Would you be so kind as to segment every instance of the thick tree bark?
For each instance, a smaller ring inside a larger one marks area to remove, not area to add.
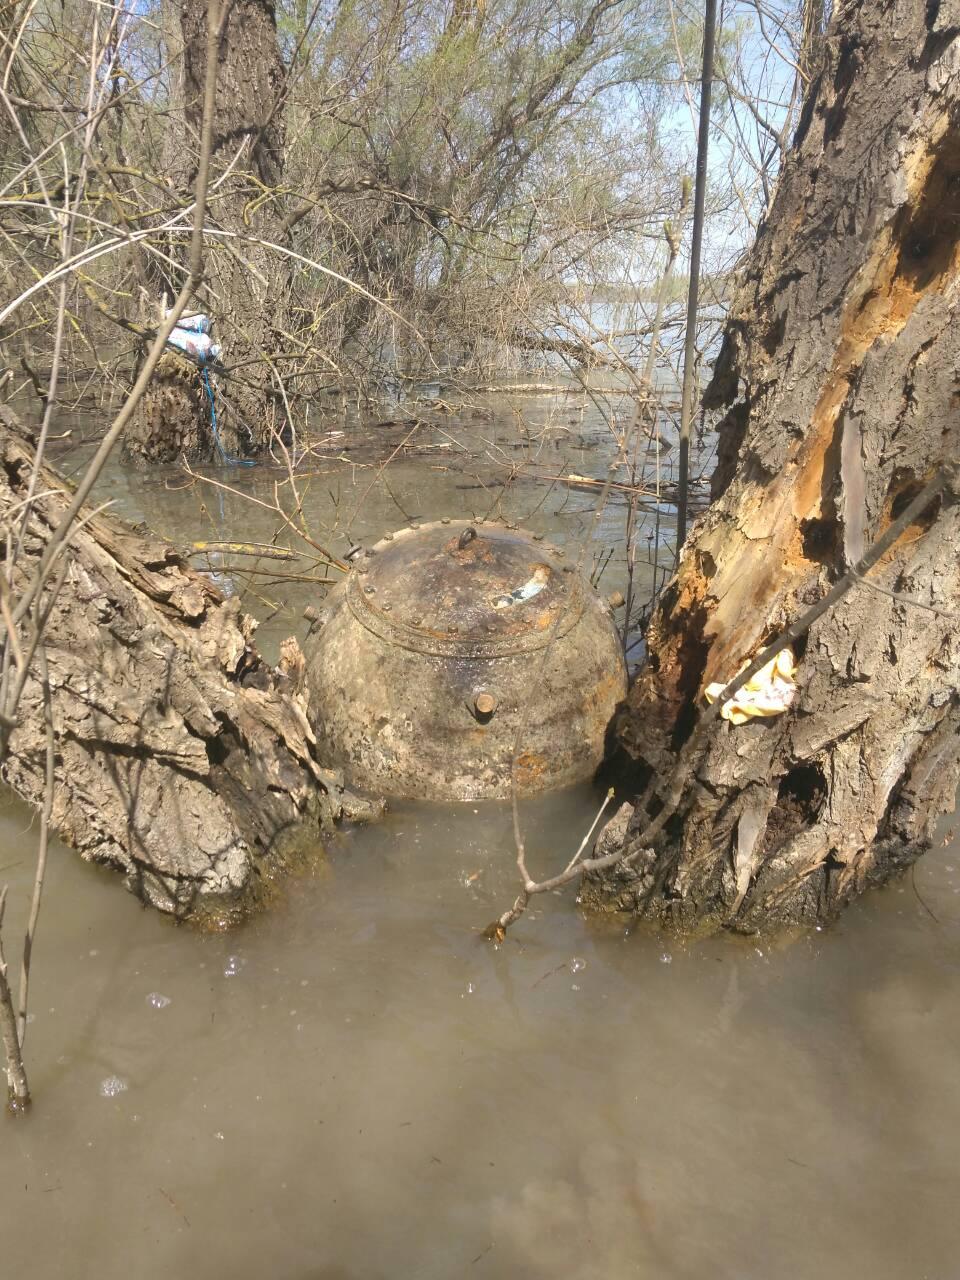
[[[213,379],[217,394],[216,423],[223,449],[230,454],[257,453],[279,423],[271,371],[262,356],[274,353],[288,303],[289,269],[284,259],[257,241],[278,241],[282,234],[282,181],[284,153],[283,95],[285,72],[278,44],[273,0],[225,0],[229,9],[218,62],[208,226],[229,236],[208,235],[205,244],[205,277],[210,286],[209,301],[198,298],[193,310],[211,313],[226,365],[242,365],[234,379]],[[189,362],[167,354],[124,441],[127,455],[141,461],[172,461],[183,455],[215,458],[219,453],[213,437],[210,404],[198,373]],[[182,71],[168,129],[168,179],[185,200],[190,200],[196,173],[195,142],[201,127],[207,29],[207,4],[171,0],[165,26],[172,29],[170,7],[178,13],[182,46]],[[180,280],[172,277],[166,282],[171,298],[178,291]]]
[[[693,531],[650,629],[648,658],[619,723],[619,739],[663,795],[672,769],[687,766],[686,751],[706,683],[725,680],[854,563],[941,464],[958,457],[960,222],[960,3],[881,2],[839,4],[774,202],[738,289],[707,400],[724,409],[712,504]],[[812,628],[799,654],[798,699],[789,713],[737,727],[718,721],[690,785],[656,848],[590,887],[596,901],[690,922],[711,919],[750,929],[772,921],[826,919],[868,883],[886,880],[928,848],[934,821],[954,800],[960,775],[960,507],[952,497],[933,509],[882,560],[870,580],[947,612],[931,612],[859,584]],[[632,851],[646,815],[624,811],[605,837],[604,848]]]
[[[86,510],[65,551],[69,567],[44,632],[56,743],[56,783],[52,820],[58,835],[87,859],[119,869],[134,892],[159,909],[179,916],[231,912],[248,904],[286,855],[298,847],[319,848],[319,836],[348,807],[358,817],[367,809],[343,792],[337,777],[319,767],[301,693],[302,657],[295,641],[286,641],[279,669],[267,668],[251,642],[255,623],[186,562],[176,548],[112,518]],[[30,802],[41,804],[44,791],[45,739],[42,686],[34,663],[3,763],[3,777]],[[23,551],[14,564],[13,600],[34,569],[51,530],[69,502],[69,492],[53,472],[43,470]],[[25,496],[33,447],[9,411],[0,406],[0,509],[9,516]]]

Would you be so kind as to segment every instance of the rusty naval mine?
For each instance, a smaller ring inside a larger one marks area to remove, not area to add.
[[[627,686],[620,642],[608,606],[557,548],[511,526],[444,520],[388,534],[370,550],[360,553],[346,579],[328,595],[306,649],[311,718],[326,759],[343,768],[349,783],[388,796],[449,801],[509,797],[514,753],[518,791],[527,794],[590,779],[602,760],[606,727]]]

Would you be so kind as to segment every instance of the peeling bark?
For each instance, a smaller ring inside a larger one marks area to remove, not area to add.
[[[352,816],[365,816],[365,809],[342,791],[338,777],[318,766],[301,690],[304,664],[295,641],[288,641],[278,670],[264,664],[252,642],[255,623],[188,564],[175,547],[111,517],[86,511],[66,547],[67,572],[44,633],[56,740],[56,787],[51,821],[61,838],[87,859],[121,870],[130,889],[153,906],[179,917],[231,913],[252,902],[282,858],[300,846],[319,849],[320,837],[349,805]],[[30,676],[3,764],[3,779],[37,806],[44,793],[45,742],[41,684]],[[14,566],[14,599],[32,573],[49,535],[69,501],[69,492],[52,471],[43,471],[23,551]],[[0,507],[8,513],[24,496],[32,460],[32,444],[9,411],[0,407]]]
[[[884,3],[839,5],[772,208],[736,294],[707,401],[724,410],[712,505],[693,530],[648,636],[649,656],[618,725],[620,740],[649,776],[667,773],[682,756],[707,682],[727,679],[771,637],[822,595],[890,523],[943,461],[959,455],[960,336],[960,4]],[[960,776],[960,644],[955,616],[960,606],[960,517],[957,504],[944,503],[902,537],[870,577],[885,587],[947,611],[931,613],[860,585],[812,628],[801,656],[798,701],[789,714],[737,728],[719,723],[692,786],[656,852],[663,886],[649,899],[628,871],[593,884],[596,900],[692,922],[710,918],[748,929],[779,919],[825,920],[869,882],[883,881],[924,852],[936,817],[953,802]],[[623,841],[626,851],[643,815],[636,814]]]

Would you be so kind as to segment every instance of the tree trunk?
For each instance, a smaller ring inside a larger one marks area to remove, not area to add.
[[[205,275],[210,301],[198,298],[191,310],[210,313],[226,366],[240,365],[233,378],[213,378],[211,388],[216,400],[215,419],[199,372],[186,360],[167,354],[124,441],[127,455],[141,461],[172,461],[183,455],[214,458],[226,454],[251,454],[262,450],[280,421],[271,367],[262,357],[274,353],[289,301],[289,271],[286,260],[256,241],[277,241],[281,238],[284,143],[283,108],[285,72],[278,44],[273,0],[224,0],[230,5],[218,63],[211,163],[211,193],[207,223],[212,232],[205,240]],[[167,137],[168,177],[184,200],[190,200],[196,175],[195,148],[201,125],[207,30],[207,4],[173,0],[182,36],[182,75],[172,100]],[[172,299],[182,282],[173,274],[165,284]],[[170,256],[183,251],[185,241],[177,241]],[[167,13],[166,30],[174,26]]]
[[[595,901],[692,923],[710,919],[748,930],[778,920],[823,921],[869,883],[886,881],[929,847],[934,822],[954,801],[960,776],[960,508],[954,495],[926,513],[881,560],[870,581],[942,611],[932,612],[859,583],[813,626],[800,648],[797,701],[788,713],[736,727],[718,720],[701,758],[690,761],[691,733],[706,683],[726,680],[853,565],[942,464],[960,456],[958,287],[960,232],[960,3],[881,2],[839,4],[770,213],[738,287],[707,401],[724,410],[712,505],[694,528],[650,628],[648,657],[619,722],[619,739],[663,797],[671,771],[696,764],[695,773],[656,847],[589,886]],[[604,848],[632,853],[649,812],[622,813],[605,837]]]
[[[255,623],[190,566],[173,546],[86,509],[67,547],[68,567],[44,632],[56,745],[56,780],[52,822],[62,839],[90,860],[120,869],[132,891],[161,910],[180,916],[233,912],[254,899],[282,858],[301,845],[318,849],[320,834],[348,807],[358,817],[369,810],[344,793],[335,776],[318,767],[301,689],[303,658],[295,641],[286,641],[278,670],[267,668],[251,642]],[[3,778],[31,803],[40,805],[44,795],[45,737],[42,684],[34,662],[3,763]],[[53,471],[43,470],[22,554],[15,560],[12,599],[17,600],[70,496]],[[26,493],[33,447],[9,410],[0,405],[0,508],[10,518]]]

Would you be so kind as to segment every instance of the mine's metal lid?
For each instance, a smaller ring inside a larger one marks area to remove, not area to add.
[[[580,618],[586,601],[583,583],[573,564],[557,549],[538,537],[505,525],[459,521],[441,521],[389,534],[367,553],[347,579],[347,596],[352,612],[362,625],[387,641],[417,652],[454,657],[493,657],[536,650],[571,629]]]

